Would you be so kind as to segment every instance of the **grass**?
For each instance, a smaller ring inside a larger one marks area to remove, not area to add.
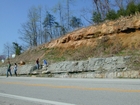
[[[47,48],[43,46],[42,48],[40,45],[40,48],[32,49],[29,50],[20,55],[13,59],[9,59],[12,63],[17,62],[24,61],[27,63],[35,63],[36,58],[40,58],[40,62],[42,62],[43,59],[46,59],[49,63],[50,64],[55,62],[68,61],[75,61],[86,60],[89,58],[96,57],[103,57],[122,56],[131,56],[132,58],[131,63],[129,64],[132,68],[132,70],[135,66],[138,70],[140,67],[140,49],[139,38],[140,30],[139,30],[134,34],[133,32],[128,34],[122,33],[117,33],[110,35],[103,36],[99,38],[91,38],[91,40],[89,40],[94,42],[92,43],[97,43],[93,46],[88,45],[80,45],[79,47],[75,47],[74,44],[72,47],[62,48],[63,47],[59,48]],[[3,66],[7,64],[8,63],[2,64],[0,61],[0,66]],[[100,31],[99,33],[96,34],[100,34]],[[72,42],[73,43],[72,41],[70,44],[70,46]],[[64,44],[63,45],[64,47]],[[68,47],[68,44],[67,45]]]
[[[96,47],[88,46],[82,46],[78,47],[75,49],[70,48],[66,49],[60,48],[45,48],[38,51],[32,50],[34,51],[28,51],[24,54],[18,57],[20,58],[16,59],[18,58],[12,59],[9,60],[13,62],[16,61],[20,61],[22,60],[27,62],[25,63],[35,63],[36,58],[37,58],[41,56],[43,57],[40,60],[41,63],[43,59],[46,59],[49,63],[50,64],[55,62],[68,61],[66,60],[70,61],[87,60],[89,58],[96,57],[103,57],[120,56],[130,56],[132,57],[131,61],[132,62],[128,64],[133,68],[131,69],[139,69],[140,71],[140,53],[139,49],[131,49],[123,48],[120,42],[117,47],[115,44],[110,45],[107,40],[104,44],[103,46],[102,41],[99,41],[97,46]],[[1,63],[0,62],[0,66],[1,66],[5,65]],[[5,64],[6,65],[6,62]]]

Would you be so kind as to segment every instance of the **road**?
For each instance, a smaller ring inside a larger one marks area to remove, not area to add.
[[[3,76],[0,76],[0,105],[140,105],[140,80],[138,79],[87,79],[57,78],[46,78],[26,77],[9,77],[7,78]]]

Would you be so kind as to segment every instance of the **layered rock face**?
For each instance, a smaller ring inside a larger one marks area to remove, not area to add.
[[[97,39],[100,39],[106,36],[108,36],[109,39],[107,40],[112,40],[114,37],[120,40],[121,41],[123,46],[126,47],[132,47],[132,45],[133,43],[133,47],[134,47],[138,48],[136,47],[140,46],[140,36],[139,38],[140,32],[140,14],[138,13],[134,15],[136,16],[120,17],[118,20],[114,21],[107,21],[98,25],[95,25],[84,28],[79,29],[69,33],[64,36],[61,37],[44,45],[43,47],[50,48],[56,47],[71,48],[78,48],[76,47],[84,45],[91,46],[96,46],[97,44]]]
[[[43,72],[48,74],[50,74],[55,77],[66,77],[83,78],[139,78],[140,76],[140,71],[136,70],[132,70],[129,68],[129,64],[131,59],[131,57],[127,56],[125,57],[118,57],[100,58],[89,58],[88,60],[84,61],[68,61],[56,63],[49,65],[46,72]]]
[[[20,76],[27,75],[35,75],[40,76],[44,75],[46,77],[72,78],[140,78],[140,71],[138,70],[131,70],[133,69],[129,68],[129,64],[131,64],[131,57],[127,56],[126,57],[120,56],[122,57],[118,57],[100,58],[89,58],[88,60],[82,61],[67,61],[56,63],[54,63],[45,67],[46,68],[39,69],[41,70],[36,69],[36,66],[32,64],[18,66],[18,72],[17,70],[18,75],[22,75]],[[5,75],[6,73],[7,68],[5,67],[0,67],[0,75]],[[14,74],[14,70],[12,70],[12,74]]]

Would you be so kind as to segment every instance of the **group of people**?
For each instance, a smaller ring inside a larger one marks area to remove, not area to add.
[[[37,58],[36,62],[36,66],[39,71],[40,64],[39,63],[39,58]],[[43,62],[43,66],[47,66],[47,62],[44,58]]]
[[[12,70],[11,65],[10,61],[8,61],[8,65],[7,72],[7,78],[9,75],[8,74],[9,72],[12,77],[11,68]],[[14,73],[17,77],[17,64],[15,62],[14,67]]]
[[[12,69],[10,61],[8,61],[8,65],[7,74],[7,78],[9,76],[9,72],[11,77],[12,76],[11,69]],[[14,73],[17,77],[17,64],[15,62],[14,66],[13,70],[14,68]],[[39,58],[37,58],[36,61],[36,66],[39,71],[40,64],[39,66]],[[47,66],[47,61],[45,60],[43,60],[43,65],[46,66]]]

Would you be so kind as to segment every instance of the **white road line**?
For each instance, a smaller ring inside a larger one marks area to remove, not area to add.
[[[76,104],[72,104],[60,102],[53,101],[40,99],[34,98],[26,97],[15,95],[8,94],[0,93],[1,98],[2,97],[6,97],[16,99],[24,100],[29,101],[30,101],[34,102],[32,101],[37,102],[49,104],[58,105],[74,105]]]

